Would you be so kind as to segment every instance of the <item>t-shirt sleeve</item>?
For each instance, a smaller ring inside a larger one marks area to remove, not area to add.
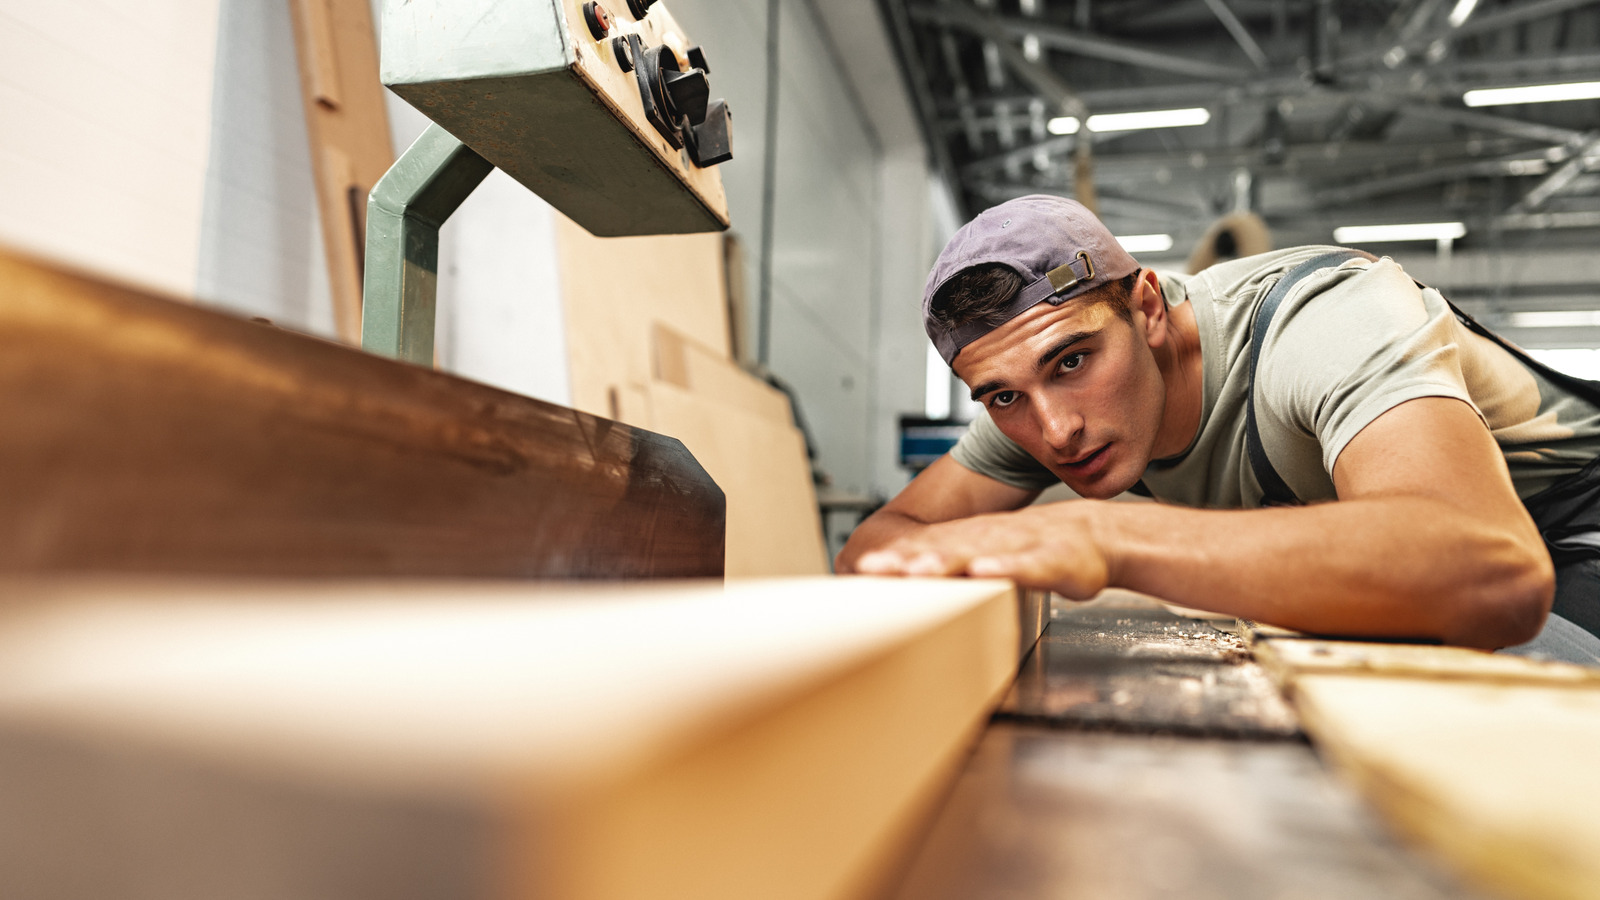
[[[1409,400],[1425,397],[1452,397],[1473,404],[1462,374],[1451,309],[1437,291],[1419,288],[1396,263],[1386,258],[1368,266],[1348,266],[1320,276],[1280,309],[1268,335],[1257,376],[1258,415],[1263,419],[1263,442],[1267,441],[1268,427],[1274,420],[1290,434],[1316,440],[1325,471],[1330,475],[1341,452],[1361,430],[1389,410]]]
[[[1011,486],[1027,490],[1040,490],[1059,483],[1059,479],[1018,445],[1003,434],[986,413],[980,412],[951,452],[952,458],[963,467]]]

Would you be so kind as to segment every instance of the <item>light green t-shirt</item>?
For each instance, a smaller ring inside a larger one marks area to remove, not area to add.
[[[1502,449],[1519,495],[1525,499],[1581,468],[1600,453],[1600,408],[1546,380],[1500,347],[1460,325],[1437,290],[1419,288],[1393,260],[1359,260],[1310,274],[1294,287],[1275,313],[1263,346],[1257,374],[1256,410],[1264,450],[1285,482],[1303,502],[1336,498],[1331,473],[1341,451],[1366,425],[1404,401],[1424,397],[1455,397],[1477,409]],[[1298,264],[1337,248],[1301,247],[1225,262],[1193,276],[1159,273],[1168,304],[1191,303],[1199,333],[1204,373],[1204,399],[1199,429],[1190,447],[1177,457],[1151,462],[1143,481],[1157,499],[1188,506],[1210,508],[1257,508],[1263,495],[1247,457],[1245,431],[1250,331],[1259,304],[1281,276]],[[981,414],[951,453],[966,468],[1017,487],[1040,490],[1059,481]]]

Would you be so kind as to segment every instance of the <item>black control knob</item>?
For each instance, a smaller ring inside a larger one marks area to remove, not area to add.
[[[648,10],[657,0],[627,0],[627,4],[630,11],[637,20],[641,20],[645,18]]]
[[[667,70],[662,72],[670,110],[675,116],[686,117],[691,124],[697,125],[705,121],[709,99],[709,87],[704,70],[691,69],[686,72],[678,72]]]
[[[725,100],[719,99],[708,104],[704,121],[688,130],[694,165],[704,168],[731,160],[731,114]]]
[[[697,45],[687,49],[686,54],[690,67],[699,69],[708,74],[710,70],[702,47]]]

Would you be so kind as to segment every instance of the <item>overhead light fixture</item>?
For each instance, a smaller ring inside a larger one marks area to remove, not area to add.
[[[1173,245],[1173,240],[1170,234],[1142,234],[1140,235],[1117,235],[1116,239],[1123,248],[1131,254],[1146,253],[1159,253],[1169,251]]]
[[[1197,126],[1206,124],[1210,118],[1209,110],[1203,108],[1176,109],[1090,115],[1087,121],[1088,130],[1092,132],[1109,132]],[[1081,127],[1077,117],[1066,116],[1051,119],[1046,125],[1051,134],[1068,135],[1077,133]]]
[[[1477,4],[1477,0],[1458,0],[1446,19],[1452,28],[1457,28],[1464,24],[1473,11]]]
[[[1600,349],[1590,348],[1564,348],[1562,349],[1528,349],[1527,352],[1538,361],[1569,375],[1591,380],[1600,379]]]
[[[1461,238],[1465,233],[1465,225],[1460,222],[1439,222],[1381,225],[1346,226],[1335,228],[1333,234],[1336,243],[1350,244],[1419,241],[1448,241]]]
[[[1467,107],[1480,107],[1532,103],[1553,102],[1600,98],[1600,82],[1577,82],[1571,83],[1552,84],[1502,88],[1478,89],[1465,92],[1462,99]]]
[[[1567,328],[1600,326],[1600,310],[1568,310],[1564,311],[1532,311],[1511,313],[1508,319],[1508,324],[1513,327],[1524,328]]]

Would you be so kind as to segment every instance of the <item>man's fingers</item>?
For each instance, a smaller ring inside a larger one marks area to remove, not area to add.
[[[907,574],[922,576],[937,576],[959,574],[962,569],[961,560],[952,556],[931,551],[924,551],[911,559],[908,563],[905,570]]]
[[[1073,599],[1085,599],[1096,594],[1106,586],[1108,574],[1102,561],[1097,557],[1078,555],[1067,556],[1047,550],[1013,554],[998,554],[974,558],[967,566],[968,574],[981,577],[1007,577],[1024,586],[1050,589]]]
[[[896,574],[901,572],[906,560],[900,553],[888,550],[880,550],[865,554],[856,561],[856,568],[858,572],[873,574]]]

